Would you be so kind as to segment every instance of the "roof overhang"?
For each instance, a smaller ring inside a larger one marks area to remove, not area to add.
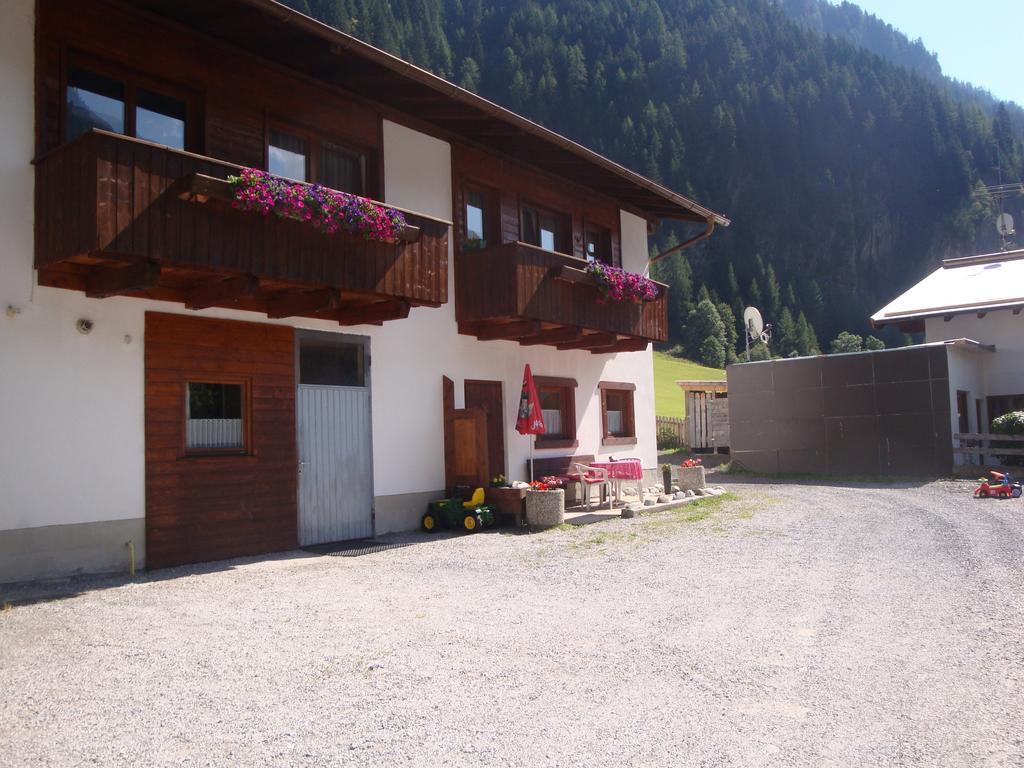
[[[729,226],[729,219],[548,129],[388,53],[271,0],[134,0],[131,6],[141,8],[244,51],[331,84],[357,96],[410,115],[459,138],[515,158],[527,158],[530,163],[585,186],[644,213],[650,219],[678,220]]]
[[[944,260],[942,266],[889,303],[870,318],[875,329],[887,325],[896,325],[905,330],[923,330],[925,319],[942,317],[948,320],[955,316],[974,314],[981,317],[990,312],[1010,309],[1017,315],[1024,307],[1024,249]]]
[[[726,380],[676,380],[675,384],[681,388],[685,392],[701,392],[716,393],[728,391],[728,384]]]

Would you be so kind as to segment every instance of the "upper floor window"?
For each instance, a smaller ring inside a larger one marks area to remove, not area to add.
[[[316,136],[297,129],[285,129],[271,128],[268,135],[267,170],[276,175],[302,182],[315,182],[334,189],[360,195],[369,195],[366,153],[323,140]]]
[[[321,145],[320,162],[320,169],[318,181],[328,187],[357,194],[365,194],[365,156],[361,153],[329,143],[325,143]]]
[[[186,107],[185,102],[140,87],[137,92],[137,99],[135,109],[135,136],[139,138],[179,149],[185,149]]]
[[[588,223],[585,232],[585,250],[587,259],[594,259],[614,266],[618,266],[613,257],[611,239],[611,233],[609,229]]]
[[[309,147],[306,139],[283,132],[271,129],[269,133],[268,158],[268,172],[297,181],[304,182],[309,180]]]
[[[466,193],[466,238],[468,242],[479,242],[484,241],[486,236],[485,217],[485,203],[484,196],[480,191],[468,189]]]
[[[570,223],[566,215],[532,205],[523,205],[522,214],[521,234],[523,242],[538,246],[546,250],[570,253]]]
[[[464,195],[463,248],[470,250],[486,247],[489,241],[498,242],[497,232],[498,228],[495,221],[497,192],[493,190],[473,183],[469,183],[464,186]]]
[[[66,93],[66,106],[65,135],[67,140],[71,140],[94,128],[120,133],[179,149],[186,147],[186,125],[188,108],[186,101],[131,82],[113,78],[84,68],[72,67],[68,74]]]

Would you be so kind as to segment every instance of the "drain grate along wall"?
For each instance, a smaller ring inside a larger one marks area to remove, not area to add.
[[[944,344],[840,355],[790,359],[733,365],[727,369],[730,411],[731,451],[734,462],[752,471],[841,475],[888,475],[941,476],[951,474],[952,464],[948,352]]]

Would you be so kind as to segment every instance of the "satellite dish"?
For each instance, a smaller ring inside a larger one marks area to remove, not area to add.
[[[1015,234],[1014,221],[1010,213],[1003,213],[997,218],[996,227],[1000,235],[1004,236],[1011,236]]]
[[[762,317],[758,309],[754,307],[748,307],[744,310],[743,317],[744,325],[748,333],[751,338],[757,338],[761,335],[764,326]]]

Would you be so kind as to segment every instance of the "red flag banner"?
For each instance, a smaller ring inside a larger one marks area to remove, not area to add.
[[[520,434],[544,434],[546,429],[535,384],[529,364],[525,366],[517,420],[515,427]]]

